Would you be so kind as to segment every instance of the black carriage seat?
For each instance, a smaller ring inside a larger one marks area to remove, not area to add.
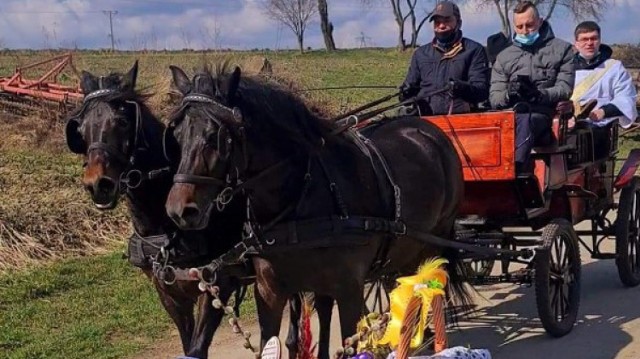
[[[574,144],[567,143],[567,137],[569,121],[573,116],[573,106],[571,101],[564,101],[559,103],[556,109],[556,114],[554,117],[552,127],[548,132],[536,139],[532,153],[533,157],[540,157],[535,155],[555,154],[572,151],[576,148]]]

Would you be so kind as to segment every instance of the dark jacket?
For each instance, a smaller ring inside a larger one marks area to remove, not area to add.
[[[549,24],[545,21],[539,30],[540,37],[530,46],[526,46],[514,41],[512,45],[500,52],[492,68],[490,101],[494,108],[507,108],[510,104],[507,96],[509,83],[516,80],[518,75],[527,75],[542,93],[542,98],[540,102],[531,106],[533,112],[541,113],[552,116],[559,101],[568,100],[572,94],[575,78],[573,60],[574,55],[571,44],[556,38]]]
[[[489,90],[489,79],[490,71],[487,57],[484,47],[475,41],[461,37],[462,50],[451,58],[443,58],[444,53],[432,43],[424,45],[418,48],[413,55],[407,75],[403,85],[405,87],[419,88],[418,97],[426,101],[434,114],[448,114],[450,101],[446,93],[429,97],[424,95],[431,92],[445,88],[451,79],[459,80],[465,82],[464,88],[455,100],[454,98],[453,113],[460,113],[469,112],[470,106],[474,106],[488,98]]]
[[[589,61],[581,57],[579,53],[575,53],[574,62],[575,70],[591,70],[596,68],[607,60],[611,58],[612,54],[612,50],[608,45],[601,44],[599,48],[599,52],[594,58]]]
[[[489,60],[492,65],[495,62],[498,54],[503,50],[512,45],[512,41],[502,32],[498,32],[498,33],[491,35],[487,38],[487,44],[486,48],[488,55]]]

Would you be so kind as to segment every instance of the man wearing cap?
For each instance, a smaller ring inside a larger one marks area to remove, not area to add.
[[[485,101],[488,97],[490,72],[486,52],[481,44],[463,37],[461,29],[462,22],[458,6],[448,1],[443,1],[438,3],[428,19],[432,22],[435,36],[432,42],[418,48],[413,55],[405,81],[400,87],[401,91],[400,101],[416,96],[420,113],[424,115],[435,114],[448,114],[451,108],[452,113],[464,113],[468,112],[479,103]],[[451,84],[450,91],[429,96],[430,93],[446,88]]]
[[[516,140],[515,159],[517,172],[527,172],[531,169],[530,154],[534,144],[538,144],[541,139],[550,137],[551,131],[552,117],[559,102],[568,100],[572,93],[574,82],[573,52],[571,44],[556,38],[549,24],[541,18],[535,5],[529,1],[524,1],[515,6],[513,17],[514,33],[513,44],[499,53],[493,66],[491,77],[490,100],[492,107],[500,109],[513,107],[516,112]]]

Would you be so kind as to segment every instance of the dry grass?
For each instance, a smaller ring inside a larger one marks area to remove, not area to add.
[[[4,135],[0,147],[0,231],[0,272],[32,265],[36,263],[64,257],[97,253],[121,245],[121,240],[128,232],[128,223],[123,208],[110,212],[98,212],[80,186],[81,159],[67,153],[64,147],[60,123],[33,117],[19,118],[5,115],[0,124],[0,132]]]

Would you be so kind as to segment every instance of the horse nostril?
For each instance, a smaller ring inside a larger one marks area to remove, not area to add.
[[[112,180],[109,178],[105,177],[101,177],[96,184],[96,189],[101,193],[105,194],[109,194],[113,192],[116,188],[116,183]]]
[[[188,219],[197,220],[200,216],[200,211],[198,208],[197,204],[193,203],[188,203],[190,204],[186,204],[183,210],[182,214],[182,218],[184,219]]]

